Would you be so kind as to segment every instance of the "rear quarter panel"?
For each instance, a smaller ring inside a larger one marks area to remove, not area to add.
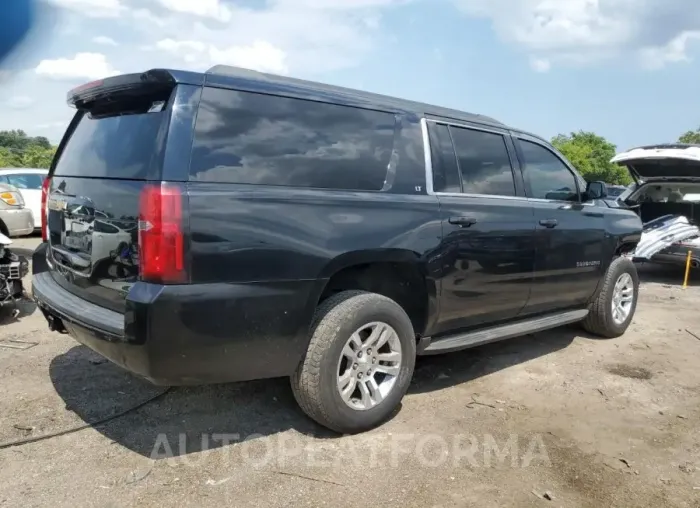
[[[179,322],[197,342],[219,350],[222,361],[227,357],[228,367],[235,366],[235,380],[292,374],[308,345],[308,332],[316,305],[329,277],[345,267],[375,261],[414,261],[425,274],[433,306],[436,298],[436,285],[431,273],[431,263],[438,263],[441,234],[438,204],[434,197],[425,195],[418,196],[324,191],[196,183],[189,185],[192,288],[198,288],[202,294],[188,297],[185,304],[163,315],[176,316],[160,323],[159,327],[172,327],[168,323]],[[235,358],[252,358],[244,366]],[[199,349],[192,348],[190,358],[196,358]],[[209,362],[207,369],[218,368]]]
[[[189,187],[192,270],[192,282],[197,283],[222,282],[252,282],[282,280],[314,280],[328,278],[337,270],[354,263],[385,260],[425,262],[427,254],[439,245],[441,234],[437,200],[431,196],[422,196],[286,189],[263,187],[229,185],[192,183]]]

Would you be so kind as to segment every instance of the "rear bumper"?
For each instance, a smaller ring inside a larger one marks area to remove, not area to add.
[[[10,236],[21,236],[33,233],[35,226],[34,220],[32,212],[29,208],[21,208],[23,209],[11,210],[0,210],[0,219],[6,224]]]
[[[162,286],[138,282],[131,288],[126,300],[126,312],[122,314],[80,299],[57,284],[42,262],[40,248],[35,254],[36,261],[32,284],[33,297],[48,321],[58,328],[62,326],[75,339],[120,366],[159,385],[181,385],[229,382],[292,375],[308,345],[308,330],[313,312],[313,297],[322,285],[322,281],[289,281],[273,283],[224,284]]]

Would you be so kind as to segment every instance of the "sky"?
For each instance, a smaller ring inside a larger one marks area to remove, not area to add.
[[[174,68],[203,71],[216,64],[227,64],[370,91],[491,116],[507,124],[548,138],[584,129],[605,136],[622,150],[645,144],[675,141],[681,133],[700,127],[700,2],[696,0],[41,0],[42,9],[32,37],[0,68],[0,130],[20,128],[58,143],[74,111],[66,105],[66,93],[75,86],[101,77],[156,68]]]

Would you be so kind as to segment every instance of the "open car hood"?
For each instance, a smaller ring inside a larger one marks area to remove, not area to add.
[[[695,180],[700,181],[700,145],[674,144],[641,147],[620,153],[611,159],[611,163],[627,166],[633,178],[637,183],[641,180],[646,182],[656,180]]]

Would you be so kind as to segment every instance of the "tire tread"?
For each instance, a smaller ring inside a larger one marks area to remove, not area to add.
[[[613,329],[610,325],[611,314],[608,308],[608,295],[614,288],[615,279],[620,276],[617,267],[628,263],[632,264],[632,261],[624,257],[617,257],[612,262],[608,268],[603,281],[601,290],[589,308],[589,313],[581,323],[584,329],[590,333],[607,338],[614,338],[621,335],[618,331]]]
[[[314,314],[310,330],[311,338],[305,355],[296,371],[291,377],[291,383],[293,394],[302,410],[311,418],[322,425],[341,434],[345,429],[328,414],[321,399],[321,367],[324,353],[330,348],[342,323],[364,306],[377,303],[378,299],[383,299],[396,305],[392,300],[381,295],[358,290],[350,290],[338,293],[328,298],[321,303]]]

